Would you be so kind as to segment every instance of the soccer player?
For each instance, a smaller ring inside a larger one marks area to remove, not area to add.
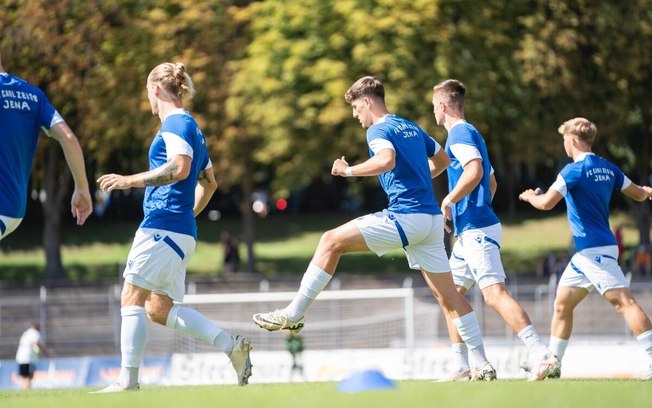
[[[438,125],[445,127],[448,133],[445,149],[452,161],[448,169],[449,192],[442,202],[441,209],[445,219],[453,221],[454,233],[457,238],[452,250],[450,262],[455,283],[459,292],[464,294],[477,283],[487,304],[493,308],[525,344],[529,351],[533,365],[529,380],[543,380],[554,366],[553,358],[532,324],[528,315],[506,289],[505,282],[506,278],[499,252],[502,236],[502,226],[492,208],[492,201],[497,185],[484,139],[475,127],[465,120],[464,111],[465,87],[459,80],[447,79],[434,86],[432,99],[434,116]],[[456,366],[449,378],[443,379],[451,381],[466,381],[472,378],[468,362],[468,352],[454,325],[447,320]]]
[[[609,226],[609,203],[614,189],[639,202],[652,198],[652,187],[636,185],[614,164],[592,153],[592,147],[597,135],[597,126],[585,118],[577,117],[564,122],[557,131],[563,136],[563,144],[566,154],[574,162],[565,166],[547,192],[529,189],[520,194],[519,198],[540,210],[550,210],[564,198],[566,202],[568,220],[577,252],[572,258],[559,280],[551,326],[550,350],[561,360],[564,355],[572,330],[574,309],[594,288],[621,313],[632,332],[649,356],[651,364],[643,379],[652,379],[652,325],[649,318],[631,294],[628,283],[617,261],[619,255],[616,239]]]
[[[353,116],[367,129],[366,136],[371,158],[351,167],[343,157],[334,161],[331,172],[335,176],[350,177],[377,176],[388,197],[389,205],[385,210],[357,218],[323,234],[313,257],[303,277],[297,294],[285,309],[255,314],[252,319],[259,326],[271,331],[284,329],[297,332],[303,328],[305,312],[331,279],[340,258],[344,253],[372,251],[379,256],[393,249],[404,248],[411,269],[420,270],[445,313],[453,322],[476,359],[480,373],[493,369],[486,359],[478,321],[468,302],[455,289],[443,242],[444,228],[441,212],[435,200],[431,180],[445,169],[450,160],[439,144],[414,123],[389,112],[385,104],[383,84],[374,76],[366,76],[356,81],[345,94],[345,99],[352,107]]]
[[[28,82],[5,71],[0,57],[0,202],[0,241],[15,230],[25,216],[28,184],[39,135],[41,128],[48,135],[60,143],[74,180],[74,190],[71,201],[71,211],[78,224],[82,226],[92,211],[92,204],[82,151],[77,138],[61,116],[50,103],[44,92]]]
[[[194,86],[184,64],[166,62],[155,67],[148,76],[146,88],[153,115],[159,116],[162,124],[149,149],[149,171],[131,175],[106,174],[97,179],[101,189],[108,192],[136,187],[146,187],[143,205],[144,219],[136,233],[123,276],[125,281],[121,297],[121,343],[122,363],[118,381],[99,392],[116,392],[139,389],[138,374],[145,347],[147,332],[147,318],[159,324],[178,330],[214,345],[229,356],[237,375],[238,385],[246,385],[251,374],[250,340],[241,336],[232,336],[193,309],[176,305],[173,301],[182,302],[184,295],[186,267],[195,249],[197,233],[195,217],[202,211],[217,188],[204,136],[194,119],[182,106],[183,101],[189,100],[195,93]]]

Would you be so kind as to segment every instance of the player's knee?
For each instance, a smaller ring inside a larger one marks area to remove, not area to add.
[[[160,308],[148,301],[145,306],[146,312],[148,319],[154,322],[162,325],[166,325],[167,321],[167,313],[164,317]]]
[[[341,252],[342,248],[341,244],[341,240],[338,239],[337,234],[334,230],[329,230],[322,234],[320,242],[320,246],[325,250],[329,252]]]
[[[570,308],[565,302],[559,301],[556,300],[554,304],[554,314],[558,316],[566,316],[570,314],[572,314],[573,310],[571,306]]]

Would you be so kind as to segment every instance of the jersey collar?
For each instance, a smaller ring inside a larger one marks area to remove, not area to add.
[[[466,121],[465,119],[459,119],[450,127],[449,132],[455,127],[455,126],[460,125],[467,122]]]
[[[186,110],[182,108],[177,108],[173,110],[169,112],[169,113],[163,120],[163,121],[169,117],[173,115],[182,115],[186,113]]]
[[[594,153],[592,152],[583,152],[575,158],[574,162],[578,162],[583,160],[589,155],[594,155]]]

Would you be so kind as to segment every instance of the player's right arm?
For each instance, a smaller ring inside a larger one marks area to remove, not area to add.
[[[528,189],[519,195],[520,200],[530,203],[535,208],[541,210],[550,210],[556,206],[563,198],[562,194],[556,189],[552,187],[548,189],[548,191],[544,193],[541,189]]]
[[[497,190],[497,181],[495,177],[495,173],[493,171],[490,175],[490,185],[491,199],[493,200],[495,194]]]
[[[93,208],[86,175],[83,154],[78,139],[66,123],[62,121],[56,124],[49,129],[49,135],[60,143],[67,163],[73,176],[75,188],[71,200],[71,210],[72,214],[77,220],[77,225],[83,225],[85,221],[92,212]]]
[[[641,202],[648,199],[652,200],[652,187],[648,186],[640,186],[632,182],[629,186],[622,190],[623,194],[637,201]]]
[[[451,161],[450,158],[444,149],[439,148],[433,156],[428,158],[430,173],[432,179],[438,176],[447,168]]]

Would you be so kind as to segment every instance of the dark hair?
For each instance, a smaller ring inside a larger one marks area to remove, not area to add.
[[[366,76],[357,80],[346,92],[344,96],[347,103],[350,103],[362,97],[369,96],[377,98],[384,102],[384,98],[385,94],[383,85],[380,80],[373,76]]]

